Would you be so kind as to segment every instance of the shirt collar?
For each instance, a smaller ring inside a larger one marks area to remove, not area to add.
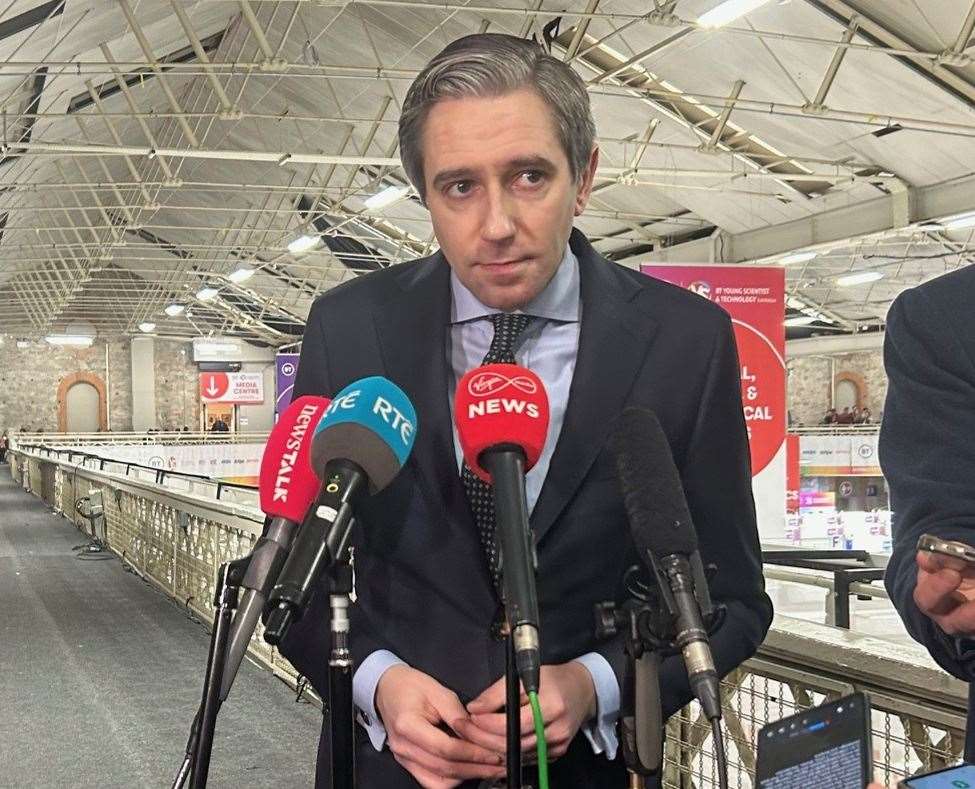
[[[544,290],[523,308],[515,311],[536,317],[563,322],[578,322],[580,310],[580,286],[579,263],[568,244],[565,253],[554,275]],[[499,310],[486,306],[463,284],[452,270],[450,275],[452,300],[451,311],[451,323],[455,324],[485,317],[499,312]]]

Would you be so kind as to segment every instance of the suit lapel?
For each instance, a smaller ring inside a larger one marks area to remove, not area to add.
[[[464,503],[462,486],[456,468],[453,435],[448,399],[448,376],[445,344],[450,305],[449,266],[439,252],[403,275],[399,281],[403,291],[374,311],[374,319],[385,370],[389,378],[403,389],[411,399],[418,416],[418,440],[414,446],[413,459],[422,477],[421,487],[429,492],[431,501],[438,500],[456,514],[458,501]]]
[[[636,375],[642,365],[657,328],[656,322],[632,302],[641,288],[595,252],[582,234],[574,230],[570,243],[579,261],[582,308],[579,347],[566,413],[553,457],[540,495],[532,514],[532,526],[537,540],[541,541],[575,493],[607,439],[611,425],[624,406]]]

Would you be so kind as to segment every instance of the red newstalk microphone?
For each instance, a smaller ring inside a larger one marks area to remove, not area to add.
[[[271,518],[251,555],[247,571],[241,584],[245,591],[232,625],[220,696],[221,702],[226,699],[260,617],[267,597],[275,583],[290,549],[294,534],[318,495],[321,483],[310,464],[310,452],[315,430],[330,402],[329,398],[304,396],[293,401],[280,417],[270,434],[262,457],[259,481],[260,508]]]
[[[494,486],[496,533],[500,542],[506,615],[512,635],[519,675],[526,691],[538,691],[540,662],[537,596],[535,586],[535,566],[525,487],[525,475],[536,463],[544,447],[549,421],[548,398],[540,378],[528,368],[510,364],[494,364],[472,369],[459,381],[455,397],[455,422],[466,462],[477,475]]]

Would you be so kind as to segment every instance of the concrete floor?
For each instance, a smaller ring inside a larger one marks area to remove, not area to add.
[[[7,465],[0,465],[0,787],[153,787],[169,787],[183,757],[188,729],[199,701],[209,642],[208,632],[173,603],[124,568],[116,558],[85,562],[72,549],[86,539],[69,521],[48,511],[42,501],[24,492],[11,479]],[[312,787],[321,712],[313,704],[295,703],[293,691],[269,673],[246,661],[219,718],[210,771],[210,787]]]

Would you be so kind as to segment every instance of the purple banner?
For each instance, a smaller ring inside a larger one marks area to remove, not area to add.
[[[276,385],[275,412],[276,416],[286,409],[292,400],[292,393],[298,366],[299,354],[295,353],[281,353],[276,355]]]

